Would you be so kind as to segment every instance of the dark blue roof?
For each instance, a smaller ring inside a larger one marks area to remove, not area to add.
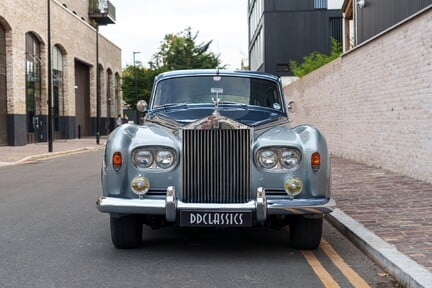
[[[209,69],[190,69],[188,70],[178,70],[170,71],[159,74],[156,78],[156,80],[160,80],[166,78],[175,77],[190,76],[213,75],[231,76],[254,77],[271,79],[279,82],[279,77],[268,73],[256,71],[245,71],[241,70],[233,71],[229,70]]]

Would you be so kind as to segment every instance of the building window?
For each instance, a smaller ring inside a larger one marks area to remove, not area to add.
[[[52,54],[53,92],[53,123],[54,131],[59,131],[60,121],[60,116],[63,116],[65,114],[64,111],[65,109],[64,104],[63,73],[63,54],[58,46],[54,46]]]
[[[120,95],[120,91],[121,85],[120,80],[120,76],[117,72],[115,75],[114,93],[114,114],[116,115],[121,114],[122,110]]]
[[[113,123],[111,123],[111,119],[114,119],[115,117],[112,112],[113,98],[113,92],[112,94],[113,88],[113,74],[111,69],[107,70],[106,78],[107,76],[106,87],[107,107],[107,131],[111,131],[114,127]]]
[[[264,33],[262,27],[261,28],[257,35],[250,51],[250,69],[253,70],[259,70],[263,64],[264,62]]]
[[[289,64],[288,63],[284,63],[282,64],[277,64],[276,67],[276,71],[279,72],[288,73],[290,70]]]
[[[328,6],[327,1],[328,0],[314,0],[314,9],[327,9]]]
[[[260,20],[263,14],[264,8],[264,4],[263,0],[257,0],[253,3],[253,7],[250,15],[249,16],[249,25],[250,31],[249,40],[251,41],[258,28]]]
[[[38,137],[42,137],[42,129],[40,116],[42,111],[41,90],[40,92],[41,86],[40,72],[41,68],[40,57],[40,44],[37,38],[31,33],[26,33],[25,49],[26,65],[26,96],[27,130],[28,133],[37,133],[36,138],[30,137],[28,142],[38,141]]]

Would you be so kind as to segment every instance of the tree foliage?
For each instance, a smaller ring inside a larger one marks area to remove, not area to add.
[[[165,35],[164,39],[160,46],[159,51],[154,54],[152,59],[149,63],[150,68],[145,68],[140,64],[136,66],[129,66],[122,72],[122,83],[123,99],[129,104],[131,108],[135,108],[136,102],[143,99],[148,102],[149,100],[154,79],[160,73],[171,70],[186,69],[201,69],[223,67],[218,55],[208,51],[212,42],[213,41],[197,44],[196,41],[199,33],[192,34],[191,28],[187,28],[181,32],[174,34],[169,34]]]
[[[144,100],[149,101],[152,87],[154,79],[157,75],[164,71],[157,69],[147,69],[139,65],[137,67],[129,66],[123,71],[122,76],[122,83],[123,99],[131,108],[135,108],[137,100]]]
[[[187,69],[196,69],[217,68],[221,63],[218,55],[208,51],[212,42],[210,41],[203,43],[197,44],[196,41],[199,33],[197,32],[193,34],[190,27],[176,34],[166,34],[158,52],[154,54],[153,61],[149,63],[154,68],[170,70]]]
[[[322,54],[315,51],[307,56],[303,57],[303,62],[300,64],[293,60],[290,60],[290,68],[294,75],[300,78],[339,57],[342,52],[342,48],[340,43],[335,39],[331,37],[331,50],[330,55]]]

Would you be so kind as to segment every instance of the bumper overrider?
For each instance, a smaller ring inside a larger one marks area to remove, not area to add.
[[[167,188],[165,199],[152,199],[144,198],[130,199],[111,197],[101,197],[96,201],[97,209],[101,212],[113,214],[133,214],[156,215],[165,215],[167,222],[175,222],[179,219],[181,224],[224,224],[231,224],[230,227],[245,222],[264,222],[268,215],[287,215],[292,214],[297,215],[324,214],[332,212],[336,204],[333,198],[305,199],[278,199],[266,198],[265,191],[263,188],[257,188],[256,199],[245,203],[222,204],[208,203],[186,203],[176,199],[174,187],[171,186]],[[188,217],[186,223],[183,218]]]

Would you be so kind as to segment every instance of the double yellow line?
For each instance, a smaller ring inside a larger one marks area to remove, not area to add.
[[[334,264],[354,287],[370,287],[368,283],[362,278],[343,260],[329,243],[323,239],[321,241],[320,248],[330,259]],[[322,265],[312,251],[307,251],[303,250],[302,253],[309,264],[321,281],[326,288],[336,288],[341,286],[337,283],[334,279],[327,271]]]

